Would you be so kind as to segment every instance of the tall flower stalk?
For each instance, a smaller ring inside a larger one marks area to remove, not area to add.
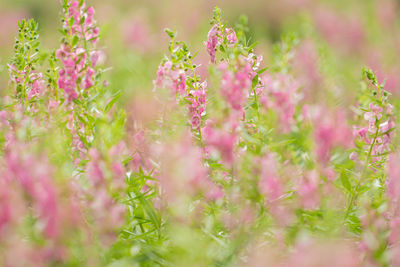
[[[384,90],[384,84],[379,84],[376,75],[370,70],[364,68],[363,76],[369,80],[375,88],[370,95],[362,100],[364,105],[361,108],[363,119],[367,121],[367,126],[354,127],[354,131],[356,138],[356,151],[351,153],[350,158],[357,161],[362,162],[362,170],[358,180],[350,198],[346,212],[346,219],[352,211],[360,193],[360,187],[365,180],[368,172],[382,172],[387,159],[387,155],[390,151],[390,145],[394,128],[393,106],[388,101],[389,93]]]

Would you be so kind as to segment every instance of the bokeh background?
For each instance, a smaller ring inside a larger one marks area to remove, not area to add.
[[[121,105],[132,100],[132,94],[145,94],[153,89],[152,81],[161,58],[167,50],[168,39],[163,29],[167,27],[178,31],[178,39],[185,40],[193,51],[199,51],[197,60],[200,64],[208,60],[203,44],[206,39],[213,7],[217,5],[223,10],[225,19],[234,26],[241,14],[248,16],[250,38],[259,42],[257,52],[264,55],[264,65],[268,66],[273,60],[273,49],[283,36],[289,33],[294,34],[298,41],[292,61],[295,71],[313,93],[323,90],[331,92],[342,105],[353,102],[351,92],[359,86],[360,73],[363,66],[369,67],[376,71],[380,80],[386,79],[386,89],[395,94],[400,94],[400,1],[394,0],[252,0],[245,1],[237,0],[212,1],[208,0],[172,0],[168,1],[156,0],[89,0],[87,4],[95,6],[96,16],[101,28],[101,43],[106,53],[107,65],[112,66],[109,77],[110,91],[122,91],[125,97],[120,98]],[[41,43],[42,47],[52,50],[57,48],[60,35],[57,30],[60,26],[59,16],[61,8],[58,0],[0,0],[0,93],[7,85],[7,63],[13,51],[12,47],[18,20],[22,18],[34,18],[39,22],[41,30]]]

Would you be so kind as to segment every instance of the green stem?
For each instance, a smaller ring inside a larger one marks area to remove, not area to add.
[[[348,207],[346,211],[345,220],[347,219],[359,195],[359,193],[358,191],[362,181],[363,181],[364,177],[365,176],[368,169],[368,166],[370,162],[372,151],[379,133],[379,121],[377,121],[377,128],[372,142],[369,149],[367,157],[365,163],[364,167],[359,180],[356,186],[354,194],[353,192],[349,201]]]

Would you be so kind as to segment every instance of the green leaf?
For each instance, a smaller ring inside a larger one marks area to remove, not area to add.
[[[258,75],[263,73],[264,72],[269,68],[267,67],[264,68],[258,71],[257,72]]]
[[[258,74],[253,78],[252,83],[252,89],[253,89],[257,86],[259,79],[259,75]]]
[[[342,185],[348,192],[352,193],[352,187],[347,175],[342,172],[340,176],[341,183]]]
[[[119,98],[121,95],[120,91],[119,93],[118,91],[110,101],[109,101],[104,110],[106,113],[110,111],[110,110]]]
[[[251,51],[258,43],[259,42],[254,42],[254,43],[250,45],[247,49],[249,51]]]
[[[75,35],[72,40],[72,42],[71,46],[74,47],[76,46],[79,41],[79,37],[76,35]]]

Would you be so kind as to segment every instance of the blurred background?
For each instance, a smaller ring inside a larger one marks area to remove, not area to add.
[[[200,52],[196,60],[200,63],[209,61],[202,43],[206,40],[213,8],[217,5],[223,10],[225,18],[233,27],[242,14],[248,16],[249,28],[249,39],[258,41],[257,52],[264,56],[264,66],[268,66],[274,60],[273,55],[274,45],[280,41],[281,37],[289,33],[295,36],[298,42],[291,60],[295,74],[303,81],[305,93],[311,88],[330,91],[343,104],[350,100],[347,93],[358,87],[362,66],[368,66],[378,73],[378,78],[386,80],[386,89],[395,94],[400,94],[400,66],[399,62],[400,48],[400,1],[394,0],[225,0],[218,1],[207,0],[88,0],[87,4],[95,7],[97,20],[101,28],[101,42],[106,54],[107,66],[113,66],[108,77],[110,90],[115,91],[121,90],[126,97],[121,98],[122,103],[132,98],[131,94],[150,92],[157,67],[163,55],[167,51],[168,39],[164,31],[166,27],[177,30],[179,39],[187,42],[192,52]],[[51,51],[59,47],[60,34],[57,30],[60,26],[59,15],[61,11],[61,6],[58,0],[0,0],[0,93],[7,85],[7,63],[11,55],[14,37],[17,27],[17,21],[22,18],[34,18],[39,22],[41,31],[41,46]],[[346,97],[339,97],[343,92]]]

